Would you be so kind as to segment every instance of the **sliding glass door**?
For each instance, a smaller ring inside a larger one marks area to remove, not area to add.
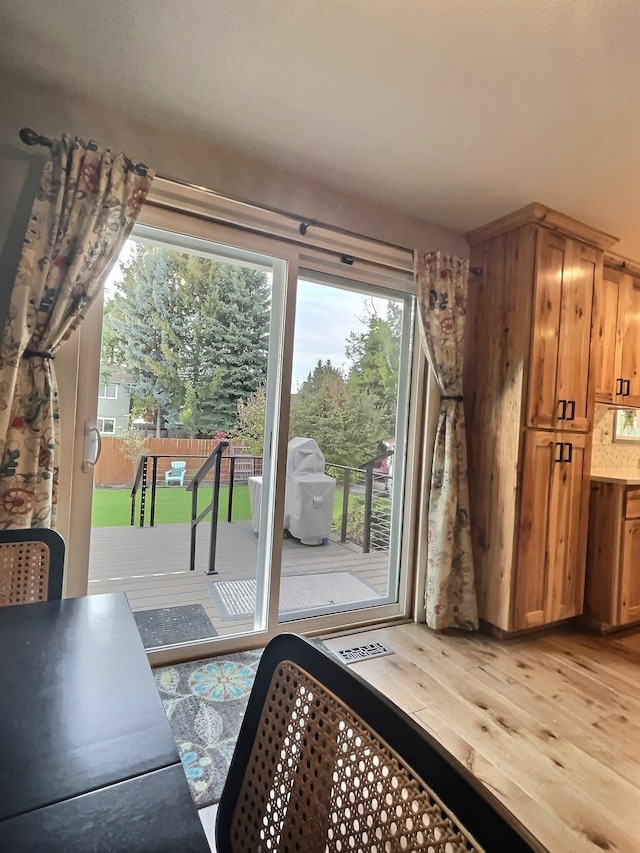
[[[101,435],[102,454],[95,467],[88,593],[125,591],[146,648],[159,648],[266,630],[269,582],[272,575],[276,457],[273,453],[281,396],[287,261],[247,249],[146,226],[136,227],[106,288],[96,426]]]
[[[106,291],[102,341],[82,339],[78,374],[90,368],[84,387],[93,387],[93,398],[76,398],[76,422],[101,435],[102,457],[76,466],[73,497],[80,514],[85,511],[87,484],[94,487],[87,593],[125,592],[153,662],[215,654],[264,643],[279,630],[321,631],[406,613],[401,574],[407,441],[412,357],[413,298],[375,281],[328,274],[324,255],[316,268],[308,250],[303,265],[295,246],[182,214],[150,209],[133,233]],[[73,565],[82,565],[79,537],[70,536]],[[113,405],[118,400],[123,413],[121,425]]]
[[[405,451],[410,381],[412,304],[411,297],[365,284],[303,270],[297,288],[285,508],[285,535],[280,588],[279,621],[283,622],[327,615],[337,625],[353,619],[353,613],[398,601]]]

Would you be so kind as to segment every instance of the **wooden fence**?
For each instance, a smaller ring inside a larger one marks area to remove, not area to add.
[[[187,463],[185,481],[185,486],[217,445],[218,439],[149,438],[145,442],[145,453],[160,455],[169,457],[158,461],[157,483],[164,484],[164,472],[169,469],[172,460],[183,460]],[[102,436],[102,451],[94,471],[94,486],[98,488],[121,487],[131,487],[139,462],[130,460],[125,456],[123,438],[112,436]],[[228,470],[228,463],[225,464],[223,474]],[[254,473],[261,473],[261,465],[258,470]],[[241,449],[236,446],[236,452]],[[187,458],[196,456],[201,458]]]

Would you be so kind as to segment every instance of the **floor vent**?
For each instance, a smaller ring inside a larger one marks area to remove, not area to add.
[[[341,660],[347,664],[352,664],[366,659],[393,654],[393,650],[379,642],[375,642],[339,650],[334,650],[334,652]]]

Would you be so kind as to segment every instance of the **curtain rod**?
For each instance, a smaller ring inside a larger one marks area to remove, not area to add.
[[[276,208],[258,205],[261,209],[288,217],[299,223],[299,233],[304,236],[310,226],[324,228],[348,236],[369,240],[375,239],[366,236],[307,218]],[[52,147],[52,139],[37,133],[29,128],[22,128],[19,132],[19,136],[22,142],[29,146],[39,145],[45,147]],[[177,185],[193,189],[204,189],[193,184],[170,177],[157,174],[158,178]],[[394,249],[409,252],[414,251],[407,247],[376,239],[373,242],[381,243]],[[141,170],[141,174],[146,174],[146,166],[141,163],[136,164],[130,163],[135,170]],[[224,196],[230,200],[256,207],[255,203],[236,198]],[[470,267],[470,273],[475,276],[480,276],[482,272],[482,267]],[[211,190],[204,190],[213,195],[221,195]],[[90,141],[89,145],[96,145]]]

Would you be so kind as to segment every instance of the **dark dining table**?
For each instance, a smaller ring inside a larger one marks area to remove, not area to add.
[[[0,608],[0,850],[209,851],[209,846],[190,795],[178,753],[126,596],[118,593]]]

